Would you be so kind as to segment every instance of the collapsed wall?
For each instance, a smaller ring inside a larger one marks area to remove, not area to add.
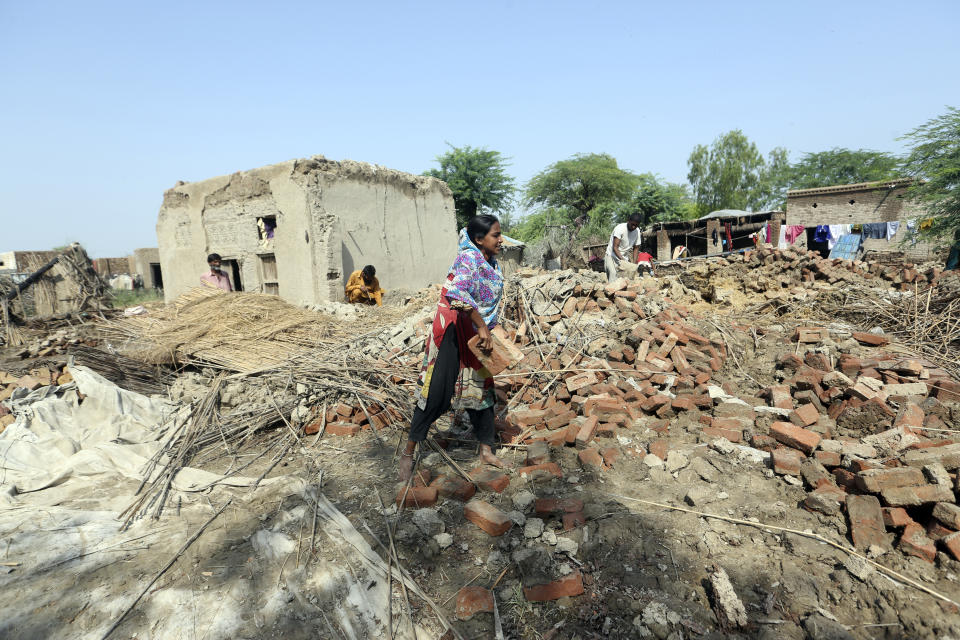
[[[207,269],[206,256],[214,251],[224,258],[224,269],[237,289],[275,294],[297,305],[343,299],[343,287],[351,272],[372,263],[384,288],[418,289],[443,278],[456,253],[456,229],[453,200],[447,185],[437,179],[409,174],[366,163],[345,160],[339,163],[316,155],[193,183],[179,183],[165,193],[157,224],[160,260],[167,302],[198,284],[200,275]]]

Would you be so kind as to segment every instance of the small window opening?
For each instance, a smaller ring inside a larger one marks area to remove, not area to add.
[[[851,205],[855,204],[855,200],[854,199],[850,199],[852,200],[849,200],[849,204]]]
[[[261,241],[269,240],[274,238],[277,225],[276,216],[263,216],[257,218],[257,224],[259,235]]]
[[[812,206],[813,208],[817,208],[817,203],[813,203]]]

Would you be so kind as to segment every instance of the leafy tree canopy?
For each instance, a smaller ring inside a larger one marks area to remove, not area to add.
[[[688,160],[688,174],[699,216],[720,209],[761,210],[777,204],[775,177],[782,173],[787,165],[787,151],[782,148],[774,148],[766,161],[754,144],[739,130],[732,130],[718,137],[709,148],[703,145],[696,145]]]
[[[509,220],[509,208],[513,201],[513,195],[516,189],[514,179],[506,173],[507,161],[499,152],[481,148],[474,148],[469,146],[455,147],[448,144],[451,150],[435,158],[440,167],[427,170],[424,175],[435,177],[445,181],[452,191],[455,205],[458,227],[462,227],[475,215],[489,211],[506,215]]]
[[[535,176],[527,183],[524,196],[524,204],[529,207],[546,207],[566,212],[568,219],[585,216],[600,204],[627,200],[638,182],[638,177],[630,172],[619,168],[616,159],[607,154],[578,154],[571,158],[554,163]]]
[[[859,149],[835,148],[827,151],[805,154],[783,172],[783,184],[787,190],[811,188],[885,180],[899,177],[899,159],[890,153]]]
[[[926,209],[934,218],[933,226],[926,232],[931,236],[944,237],[949,241],[960,241],[960,110],[949,106],[946,113],[929,121],[907,134],[904,138],[912,143],[912,147],[902,166],[904,174],[921,180],[910,189],[911,198]]]

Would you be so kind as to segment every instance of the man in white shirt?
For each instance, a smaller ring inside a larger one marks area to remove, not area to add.
[[[637,214],[630,216],[627,222],[616,225],[611,235],[606,252],[604,264],[609,283],[617,278],[617,270],[619,263],[623,260],[630,261],[630,253],[639,243],[640,236],[639,227],[641,220]]]

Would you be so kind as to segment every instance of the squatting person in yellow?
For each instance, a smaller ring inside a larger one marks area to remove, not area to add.
[[[347,302],[382,306],[382,297],[385,292],[380,287],[378,279],[375,277],[376,273],[375,267],[371,265],[367,265],[361,270],[354,271],[350,276],[345,288],[345,293]]]

